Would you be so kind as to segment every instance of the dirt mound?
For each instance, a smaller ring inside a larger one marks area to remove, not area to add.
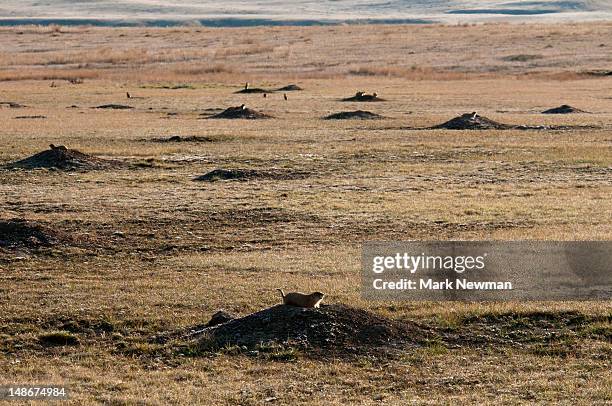
[[[202,136],[184,136],[174,135],[176,136],[171,136],[167,138],[155,138],[151,140],[154,142],[168,143],[177,142],[213,142],[218,140],[212,137]]]
[[[358,110],[356,111],[348,111],[336,113],[324,117],[324,119],[331,120],[357,119],[365,120],[369,120],[384,119],[385,117],[378,114],[367,111]]]
[[[6,168],[11,169],[25,169],[52,168],[64,170],[84,170],[103,169],[120,166],[120,162],[103,159],[88,155],[72,149],[68,149],[63,146],[57,146],[51,145],[49,150],[46,150],[24,159],[7,165]]]
[[[272,118],[272,116],[262,113],[252,109],[246,108],[243,104],[242,106],[230,107],[220,113],[211,116],[208,118],[215,119],[265,119]]]
[[[468,130],[478,130],[501,129],[509,129],[514,127],[514,126],[503,124],[479,115],[474,112],[472,113],[467,113],[436,126],[429,128],[434,129]]]
[[[23,247],[34,248],[42,246],[49,246],[55,244],[60,239],[58,234],[51,229],[47,227],[34,222],[28,221],[21,219],[0,220],[0,247]]]
[[[235,92],[235,94],[243,94],[262,93],[272,93],[273,91],[260,88],[245,88],[247,89],[242,89],[238,91]]]
[[[573,107],[569,105],[561,105],[561,106],[549,109],[542,112],[542,114],[562,114],[581,113],[585,113],[587,112]]]
[[[277,91],[300,91],[304,89],[295,84],[289,84],[289,85],[282,87],[276,90]]]
[[[0,107],[7,106],[5,107],[14,108],[23,108],[27,107],[27,106],[17,103],[8,101],[6,102],[0,102]]]
[[[280,180],[301,179],[307,177],[309,173],[290,170],[273,168],[268,170],[256,169],[217,169],[193,179],[197,181],[205,181],[212,182],[220,180],[240,180],[244,181],[261,179]]]
[[[288,346],[316,354],[348,355],[368,352],[374,349],[398,347],[418,342],[425,337],[424,331],[415,325],[391,320],[360,309],[335,304],[325,305],[317,309],[278,305],[241,318],[233,319],[221,324],[199,330],[193,334],[199,337],[199,344],[202,350],[209,349],[213,351],[220,348],[234,346],[243,346],[250,350],[256,350],[266,346]]]
[[[104,104],[106,105],[102,105],[94,107],[92,108],[101,109],[132,109],[135,107],[125,105],[117,104]]]
[[[15,119],[46,119],[47,117],[43,115],[27,115],[25,116],[17,116],[13,118]]]
[[[378,97],[377,93],[368,94],[363,92],[357,92],[354,96],[342,99],[341,100],[341,101],[350,102],[371,102],[386,101],[383,99]]]

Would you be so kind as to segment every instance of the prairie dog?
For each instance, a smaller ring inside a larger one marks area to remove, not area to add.
[[[324,293],[318,292],[314,292],[310,294],[305,294],[298,292],[293,292],[285,294],[282,289],[277,289],[281,294],[283,300],[283,304],[288,305],[299,307],[310,308],[319,308],[320,304],[324,297]]]

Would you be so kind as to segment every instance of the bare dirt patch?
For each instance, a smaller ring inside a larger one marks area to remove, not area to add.
[[[199,136],[183,136],[176,135],[165,138],[154,138],[149,141],[164,143],[177,143],[184,142],[201,143],[221,141],[223,139],[219,137]]]
[[[474,113],[465,113],[460,116],[438,125],[429,128],[434,129],[466,130],[480,130],[503,129],[508,129],[513,128],[513,126],[497,122],[486,117]]]
[[[50,246],[65,238],[65,235],[39,223],[22,219],[9,219],[7,220],[0,220],[0,247],[22,247],[35,248],[45,246]]]
[[[304,89],[299,86],[295,84],[289,84],[289,85],[276,89],[276,91],[301,91]]]
[[[268,169],[243,169],[237,168],[235,169],[217,169],[193,179],[197,181],[205,181],[212,182],[222,180],[240,180],[244,181],[253,180],[283,180],[302,179],[309,176],[309,172],[274,168]]]
[[[354,111],[346,111],[332,114],[323,118],[329,120],[339,120],[352,119],[369,120],[373,120],[384,119],[385,117],[381,115],[367,111],[361,110]]]
[[[45,168],[49,169],[72,170],[84,170],[107,169],[121,166],[120,162],[112,160],[104,159],[92,156],[73,149],[68,149],[63,146],[55,146],[51,145],[49,149],[38,153],[22,160],[11,163],[4,167],[8,169],[40,169]]]
[[[341,99],[341,101],[348,102],[374,102],[385,101],[385,99],[379,98],[377,94],[378,93],[374,93],[370,94],[360,91],[353,96]]]
[[[242,106],[230,107],[220,113],[213,115],[207,118],[216,119],[265,119],[274,118],[271,116],[253,109],[248,108],[243,105]]]
[[[92,108],[99,109],[116,109],[121,110],[130,109],[134,109],[134,107],[126,105],[116,104],[106,104],[102,105],[94,107]]]
[[[587,113],[586,111],[578,109],[569,105],[564,104],[558,107],[553,108],[543,111],[542,114],[563,114],[582,113]]]
[[[427,333],[413,323],[394,321],[367,311],[339,304],[324,305],[317,309],[302,308],[284,305],[279,305],[236,319],[191,333],[198,338],[199,349],[203,351],[215,351],[224,347],[239,346],[251,351],[263,351],[267,348],[295,348],[314,356],[319,355],[348,356],[380,349],[390,349],[416,343],[425,338]]]

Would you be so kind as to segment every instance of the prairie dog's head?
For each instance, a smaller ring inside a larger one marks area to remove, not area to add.
[[[316,292],[311,293],[313,294],[310,295],[318,300],[319,300],[323,299],[325,295],[324,293],[316,291],[318,292]]]

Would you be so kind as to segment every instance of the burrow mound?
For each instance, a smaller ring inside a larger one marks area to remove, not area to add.
[[[238,94],[243,94],[262,93],[272,93],[273,91],[260,88],[244,88],[240,90],[233,93]]]
[[[587,112],[573,107],[565,104],[558,107],[553,108],[543,111],[542,114],[564,114],[581,113],[585,113]]]
[[[222,180],[239,180],[244,181],[261,179],[262,180],[280,180],[303,179],[310,175],[306,172],[284,169],[272,168],[270,169],[216,169],[194,179],[197,181],[205,181],[212,182]]]
[[[365,120],[369,120],[384,119],[385,117],[378,114],[367,111],[358,110],[356,111],[346,111],[332,114],[325,117],[323,119],[332,120],[356,119]]]
[[[369,94],[362,92],[358,92],[353,96],[341,99],[341,101],[350,102],[372,102],[385,101],[385,99],[379,98],[377,94],[375,93]]]
[[[277,91],[301,91],[304,89],[299,86],[295,84],[290,84],[288,85],[277,89]]]
[[[77,150],[69,149],[63,146],[57,146],[51,145],[49,149],[38,153],[22,160],[11,163],[5,166],[5,168],[12,169],[34,169],[43,168],[67,170],[87,170],[104,169],[121,166],[121,163],[117,161],[104,159],[85,154]]]
[[[117,104],[106,104],[102,105],[94,107],[92,108],[99,109],[117,109],[121,110],[128,109],[132,109],[135,107],[125,105]]]
[[[208,118],[215,119],[268,119],[273,117],[271,116],[252,109],[245,107],[243,104],[242,106],[230,107],[220,113],[211,116]]]
[[[150,141],[163,143],[186,142],[213,142],[219,140],[216,138],[205,136],[183,136],[176,135],[165,138],[155,138]]]
[[[429,128],[432,129],[440,129],[463,130],[478,130],[501,129],[507,129],[514,128],[514,126],[503,124],[479,115],[475,113],[467,113],[443,123]]]
[[[0,247],[24,247],[33,248],[52,245],[63,239],[61,234],[55,231],[50,228],[34,222],[21,219],[12,219],[4,220],[0,219]]]
[[[4,107],[5,106],[9,108],[24,108],[28,106],[26,106],[15,102],[7,101],[5,102],[0,102],[0,107]]]
[[[409,323],[394,321],[364,310],[338,304],[324,305],[317,309],[279,305],[239,318],[197,331],[200,347],[204,350],[208,349],[212,350],[232,346],[243,346],[250,350],[255,350],[266,345],[292,346],[311,353],[346,355],[368,352],[374,349],[399,347],[420,342],[426,337],[425,331],[417,326]]]

